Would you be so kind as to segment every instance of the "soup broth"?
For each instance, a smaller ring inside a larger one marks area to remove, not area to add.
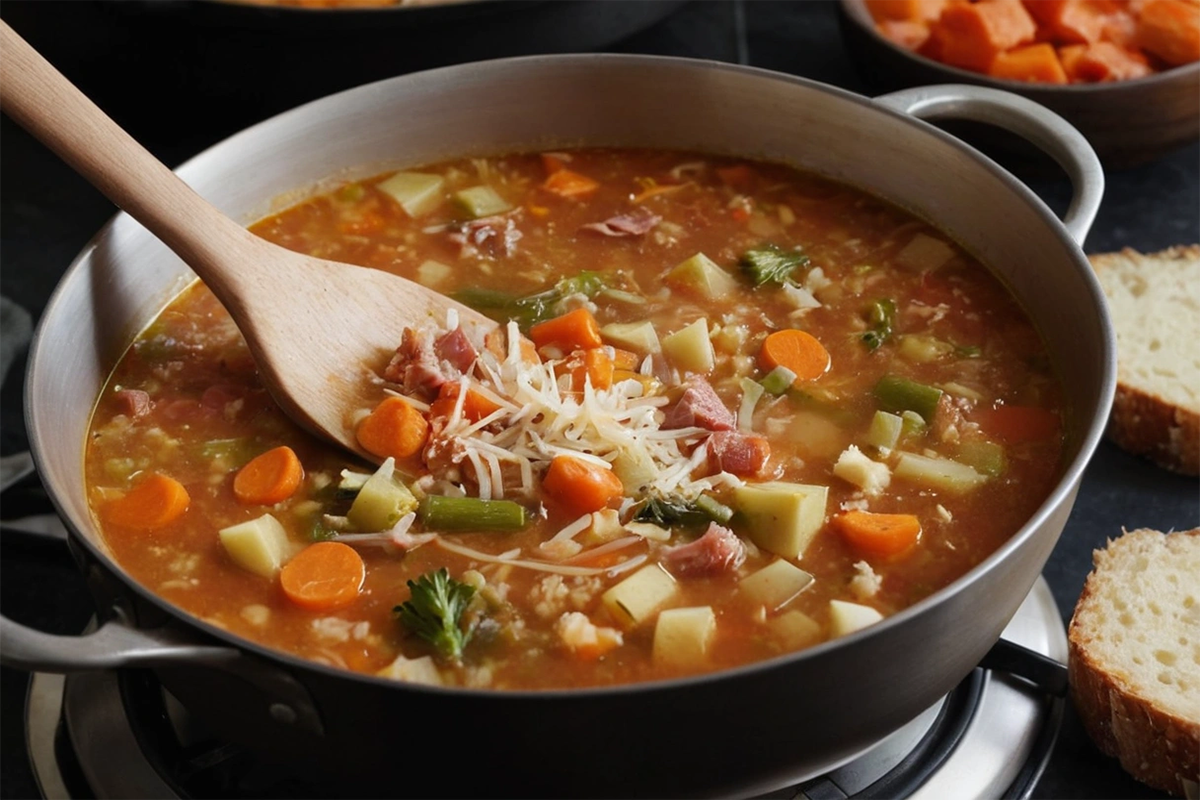
[[[1040,506],[1061,471],[1063,398],[1037,330],[997,278],[942,233],[891,204],[784,165],[660,150],[587,149],[453,161],[352,182],[256,223],[253,232],[290,249],[401,274],[493,315],[500,326],[486,341],[468,341],[452,318],[407,331],[390,364],[367,364],[378,378],[380,407],[346,411],[380,468],[302,433],[273,403],[234,324],[204,285],[196,284],[171,303],[124,355],[98,401],[85,452],[92,511],[116,559],[135,579],[183,610],[243,637],[337,667],[410,681],[504,690],[620,685],[724,669],[802,649],[877,622],[948,585],[997,549]]]

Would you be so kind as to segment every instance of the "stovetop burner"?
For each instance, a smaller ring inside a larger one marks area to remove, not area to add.
[[[155,798],[295,798],[336,796],[336,787],[312,785],[260,761],[244,747],[214,739],[145,669],[83,673],[66,677],[38,672],[31,681],[27,708],[27,730],[32,764],[44,798]],[[1039,663],[1017,665],[1019,673],[1035,676],[1035,683],[1005,671],[1014,648],[999,648],[941,701],[849,762],[819,777],[759,797],[834,800],[846,798],[1028,798],[1049,759],[1063,717],[1065,679],[1051,667],[1049,681],[1036,679]],[[1068,641],[1047,582],[1040,578],[1002,635],[1028,660],[1037,658],[1019,649],[1031,651],[1061,665],[1066,661]]]

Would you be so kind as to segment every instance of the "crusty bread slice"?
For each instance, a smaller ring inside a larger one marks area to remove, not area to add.
[[[1110,438],[1122,448],[1148,457],[1165,468],[1190,475],[1200,474],[1200,245],[1190,245],[1144,255],[1128,248],[1116,253],[1097,254],[1089,257],[1106,295],[1116,334],[1118,357],[1118,387],[1107,431]]]
[[[1118,759],[1126,771],[1145,784],[1184,797],[1184,781],[1200,781],[1200,528],[1196,529],[1165,534],[1145,528],[1127,532],[1093,553],[1094,568],[1087,579],[1069,626],[1069,675],[1072,699],[1088,734],[1103,752]]]

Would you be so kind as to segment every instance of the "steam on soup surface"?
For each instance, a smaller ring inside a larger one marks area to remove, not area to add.
[[[448,162],[351,183],[255,224],[255,233],[294,250],[396,272],[458,297],[501,322],[485,341],[470,341],[450,318],[406,333],[391,363],[367,365],[378,375],[380,406],[346,411],[364,447],[381,457],[379,469],[317,441],[297,429],[269,399],[237,329],[200,283],[174,301],[124,356],[98,402],[85,455],[92,507],[115,557],[136,579],[183,609],[249,639],[346,669],[444,685],[532,689],[621,684],[722,669],[800,649],[876,622],[955,580],[1008,539],[1046,496],[1061,467],[1062,395],[1036,330],[998,280],[938,231],[869,195],[779,165],[669,151],[593,149]]]

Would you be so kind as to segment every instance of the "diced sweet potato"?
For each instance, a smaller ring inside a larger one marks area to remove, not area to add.
[[[890,41],[903,48],[916,51],[922,46],[929,37],[930,31],[928,23],[900,20],[883,20],[876,25],[880,33]]]
[[[1200,6],[1183,0],[1151,0],[1141,7],[1136,34],[1137,42],[1143,49],[1170,65],[1176,66],[1200,60]]]
[[[1039,25],[1039,39],[1059,43],[1091,43],[1099,40],[1108,15],[1102,6],[1089,0],[1022,0],[1026,9]]]
[[[1073,82],[1096,82],[1124,80],[1147,76],[1152,72],[1148,62],[1140,53],[1122,48],[1108,42],[1098,42],[1094,44],[1083,46],[1083,50],[1077,53],[1073,51],[1062,58],[1064,69],[1069,80]]]
[[[927,22],[937,18],[948,0],[865,0],[865,5],[877,23],[887,20],[917,22]]]
[[[934,27],[939,33],[942,60],[951,65],[979,72],[986,72],[997,55],[1013,47],[1033,41],[1037,30],[1036,23],[1019,0],[981,0],[971,4],[951,4],[945,8]]]
[[[1011,49],[998,54],[993,61],[989,70],[991,76],[1003,79],[1054,84],[1067,84],[1068,78],[1053,46],[1048,43],[1039,43]]]

